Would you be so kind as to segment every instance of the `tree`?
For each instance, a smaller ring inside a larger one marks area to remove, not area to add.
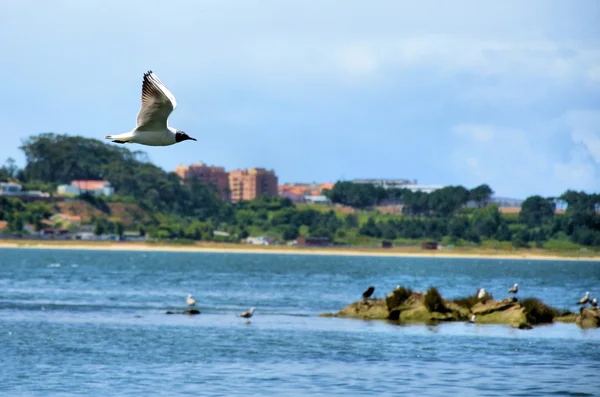
[[[469,200],[476,202],[478,207],[482,207],[488,204],[493,193],[493,190],[487,184],[483,184],[474,188],[469,191]]]
[[[116,234],[121,238],[123,237],[125,229],[124,225],[120,222],[117,222],[116,225]]]
[[[11,157],[9,157],[6,161],[4,165],[0,170],[0,175],[1,179],[9,179],[7,178],[13,179],[17,177],[18,171],[19,171],[17,166],[16,165],[16,161]]]
[[[552,199],[547,199],[537,195],[528,197],[521,205],[521,210],[519,214],[519,221],[530,227],[535,227],[540,226],[544,223],[552,220],[555,210],[555,204]]]
[[[95,225],[94,231],[95,235],[101,235],[105,234],[105,228],[103,220],[97,219]]]
[[[348,228],[354,228],[359,226],[359,220],[357,215],[353,213],[347,214],[344,220],[345,226]]]
[[[360,228],[360,234],[363,235],[373,237],[380,237],[381,235],[381,231],[375,221],[371,216],[366,223]]]

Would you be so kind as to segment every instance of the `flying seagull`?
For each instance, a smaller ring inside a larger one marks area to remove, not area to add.
[[[363,292],[362,296],[365,300],[369,298],[373,293],[375,289],[375,287],[374,286],[370,286],[367,290]]]
[[[195,301],[191,294],[188,294],[187,301],[188,306],[195,306]]]
[[[510,293],[516,294],[518,291],[518,284],[516,283],[507,291]]]
[[[578,301],[578,304],[583,305],[585,305],[589,300],[589,292],[585,292],[587,293]]]
[[[249,311],[244,312],[239,315],[239,316],[244,318],[248,318],[248,319],[252,317],[255,309],[254,307],[251,307]]]
[[[167,125],[167,120],[172,111],[176,108],[177,104],[174,96],[151,70],[144,74],[142,90],[142,104],[137,116],[137,122],[136,126],[132,131],[116,135],[109,135],[105,137],[113,142],[122,144],[127,143],[134,143],[151,146],[166,146],[187,140],[197,140],[183,132]]]

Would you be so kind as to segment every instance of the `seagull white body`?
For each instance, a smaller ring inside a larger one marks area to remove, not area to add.
[[[587,293],[578,301],[578,304],[582,304],[582,305],[586,304],[589,300],[589,292],[585,292]]]
[[[507,291],[510,293],[516,294],[518,291],[518,284],[516,283]]]
[[[486,296],[486,292],[485,289],[481,288],[478,293],[478,299],[482,299]]]
[[[142,90],[142,104],[137,116],[137,123],[135,128],[131,131],[122,134],[105,136],[116,143],[134,143],[151,146],[166,146],[187,140],[197,140],[190,137],[185,133],[167,125],[168,118],[172,111],[176,108],[177,104],[174,96],[152,71],[150,71],[144,74]]]
[[[190,293],[187,298],[187,302],[188,306],[195,306],[195,302],[196,303],[194,299]]]
[[[597,307],[597,298],[593,298],[590,302],[591,306],[595,308]]]
[[[472,315],[469,320],[469,323],[474,323],[476,322],[475,317],[475,315]]]
[[[241,313],[239,316],[245,318],[251,318],[253,315],[255,308],[253,307],[251,307],[249,311]]]

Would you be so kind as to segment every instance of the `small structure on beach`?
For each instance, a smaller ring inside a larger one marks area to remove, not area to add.
[[[429,250],[437,250],[438,248],[438,243],[435,241],[424,241],[426,242],[422,242],[421,247],[422,249]]]
[[[299,237],[295,240],[297,241],[297,245],[302,246],[329,246],[330,244],[330,239],[327,237]]]

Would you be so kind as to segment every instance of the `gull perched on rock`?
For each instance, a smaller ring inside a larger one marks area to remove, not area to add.
[[[589,292],[585,292],[587,293],[578,301],[578,304],[583,305],[585,305],[589,300]]]
[[[480,299],[484,299],[487,295],[487,293],[484,288],[481,288],[478,293],[478,294],[477,298]]]
[[[177,104],[174,96],[151,70],[144,74],[142,90],[142,105],[137,116],[137,126],[131,131],[116,135],[108,135],[105,138],[121,144],[128,143],[134,143],[151,146],[166,146],[187,140],[197,140],[183,132],[167,125],[167,120],[172,111],[176,108]]]

